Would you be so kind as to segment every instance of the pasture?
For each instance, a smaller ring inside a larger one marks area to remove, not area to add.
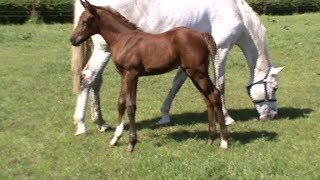
[[[72,29],[72,24],[36,25],[31,24],[21,25],[0,25],[0,179],[142,179],[280,179],[290,179],[295,178],[320,179],[320,135],[319,131],[320,107],[319,91],[320,87],[320,13],[290,16],[261,16],[262,20],[268,31],[268,47],[273,64],[280,66],[285,65],[286,67],[281,74],[279,93],[278,91],[279,119],[261,122],[256,120],[257,112],[246,91],[249,73],[246,61],[238,47],[234,48],[227,64],[226,97],[231,116],[237,120],[236,124],[229,127],[230,135],[230,147],[226,150],[219,149],[219,140],[212,145],[207,145],[207,118],[206,107],[200,94],[188,79],[174,101],[171,113],[173,123],[169,126],[161,127],[153,125],[160,119],[160,107],[170,87],[175,71],[165,75],[141,78],[138,87],[137,108],[138,143],[134,153],[128,154],[126,150],[128,139],[128,131],[125,132],[117,147],[113,148],[108,147],[117,123],[117,101],[120,88],[120,78],[111,61],[105,70],[101,97],[104,117],[113,128],[105,133],[98,132],[94,123],[88,122],[89,132],[87,136],[74,137],[75,126],[71,123],[75,104],[75,97],[72,93],[72,74],[70,68],[70,44],[69,39]],[[85,120],[90,121],[90,112]]]

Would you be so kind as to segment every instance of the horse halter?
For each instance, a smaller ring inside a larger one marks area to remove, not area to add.
[[[276,102],[277,100],[278,99],[269,98],[268,94],[267,85],[268,81],[267,83],[267,78],[269,74],[270,70],[269,70],[265,77],[262,79],[247,86],[246,89],[247,87],[247,92],[251,99],[253,103],[258,104],[258,103],[267,102]],[[264,85],[264,89],[265,97],[264,99],[258,100],[253,99],[250,92],[251,88],[255,85],[257,85],[258,84],[262,84]]]

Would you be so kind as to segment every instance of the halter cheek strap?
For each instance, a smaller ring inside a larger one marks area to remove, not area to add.
[[[268,94],[267,85],[268,81],[267,83],[267,77],[270,71],[269,71],[263,79],[258,81],[251,84],[246,87],[247,88],[247,92],[250,97],[251,98],[253,103],[257,104],[263,102],[275,102],[278,100],[270,98],[269,98]],[[263,84],[264,86],[264,88],[265,98],[260,100],[256,100],[252,98],[250,91],[253,86],[257,84]]]

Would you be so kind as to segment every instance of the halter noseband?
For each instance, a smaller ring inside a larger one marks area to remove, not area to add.
[[[278,100],[274,99],[268,97],[267,84],[268,83],[267,80],[268,75],[270,71],[271,70],[269,70],[265,77],[262,79],[249,85],[246,87],[247,89],[248,94],[252,100],[253,103],[257,104],[263,102],[275,102]],[[254,100],[251,95],[250,91],[253,86],[257,84],[263,84],[264,86],[265,98],[261,100]]]

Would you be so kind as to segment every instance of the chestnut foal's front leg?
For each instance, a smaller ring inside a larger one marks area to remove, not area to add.
[[[124,127],[125,118],[124,113],[125,115],[126,105],[126,86],[125,77],[122,76],[122,80],[120,94],[118,100],[118,125],[115,132],[113,139],[110,141],[110,145],[114,147],[122,136]]]
[[[137,142],[137,137],[135,120],[136,104],[137,85],[138,81],[138,74],[134,72],[124,72],[122,75],[122,81],[121,90],[118,102],[118,110],[119,114],[118,121],[119,123],[116,129],[115,134],[113,138],[110,143],[111,146],[114,146],[122,136],[124,125],[124,115],[126,109],[128,111],[127,112],[130,124],[130,131],[129,140],[128,151],[131,152],[134,150],[135,145]]]

